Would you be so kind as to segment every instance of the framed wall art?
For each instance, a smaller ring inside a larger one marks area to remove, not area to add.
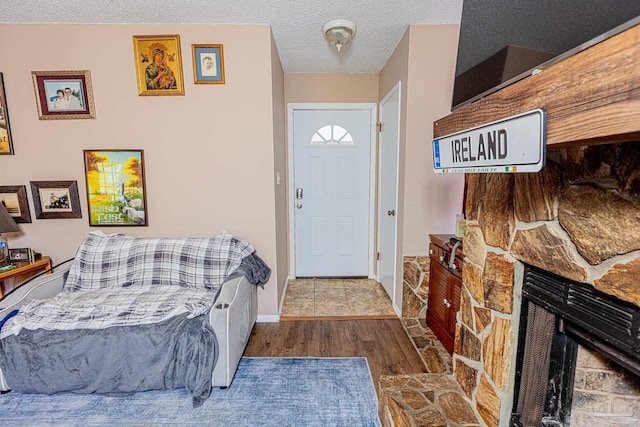
[[[90,73],[87,69],[78,71],[33,71],[32,74],[39,116],[40,120],[57,119],[95,119],[95,110]]]
[[[30,223],[32,222],[28,204],[26,186],[23,185],[19,186],[0,186],[0,203],[3,203],[5,207],[16,223]]]
[[[143,150],[84,150],[86,184],[90,226],[148,226],[144,169],[144,155]]]
[[[184,85],[180,41],[179,35],[137,35],[133,37],[138,92],[140,96],[155,95],[184,95]]]
[[[8,112],[5,93],[4,86],[3,74],[0,72],[0,154],[10,155],[13,154],[13,145],[10,128]]]
[[[78,190],[77,181],[30,181],[34,205],[34,209],[37,219],[59,219],[82,218]]]
[[[225,84],[224,70],[223,44],[192,44],[192,53],[194,77],[195,84]]]

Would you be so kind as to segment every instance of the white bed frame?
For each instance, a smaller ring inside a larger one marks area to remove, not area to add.
[[[209,321],[215,332],[218,343],[219,354],[212,376],[212,387],[228,387],[231,383],[257,318],[257,286],[248,282],[243,276],[226,281],[222,286],[221,291],[209,315]],[[64,269],[50,275],[46,275],[20,287],[0,301],[0,319],[29,301],[35,299],[44,299],[51,298],[63,290],[65,274],[69,269]],[[0,391],[12,390],[0,368]]]

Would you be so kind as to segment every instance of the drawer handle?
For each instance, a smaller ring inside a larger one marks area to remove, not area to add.
[[[439,258],[441,263],[442,261],[443,263],[444,257],[444,255],[441,255]]]
[[[452,305],[446,298],[444,299],[443,300],[444,305],[448,308],[451,308]]]
[[[433,249],[430,249],[429,252],[430,255],[433,254],[434,250],[433,252]]]

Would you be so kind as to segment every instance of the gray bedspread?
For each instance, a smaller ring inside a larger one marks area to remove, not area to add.
[[[160,323],[147,325],[114,327],[101,330],[78,330],[70,331],[24,330],[17,336],[11,336],[0,340],[0,366],[8,383],[13,390],[25,393],[40,393],[51,394],[64,391],[82,393],[103,393],[114,394],[148,390],[185,388],[192,393],[194,407],[201,405],[209,396],[211,391],[211,377],[218,355],[218,348],[215,334],[205,315],[190,319],[185,314]]]

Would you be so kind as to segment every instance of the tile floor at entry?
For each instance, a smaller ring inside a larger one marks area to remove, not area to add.
[[[390,299],[381,284],[372,279],[343,279],[310,278],[289,280],[280,320],[298,320],[316,318],[397,318]]]

